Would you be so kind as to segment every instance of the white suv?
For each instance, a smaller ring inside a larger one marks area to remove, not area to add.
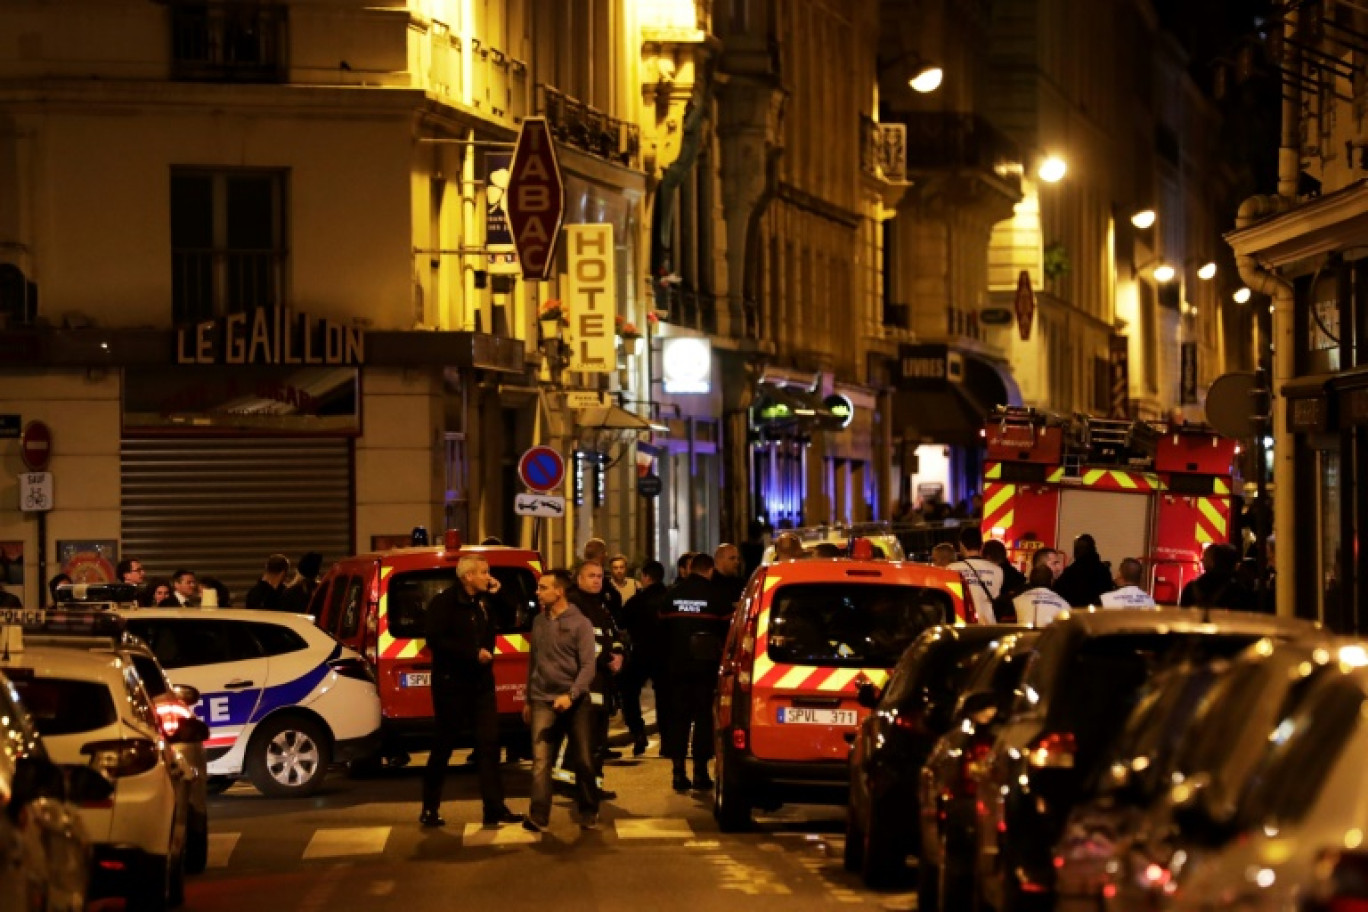
[[[58,763],[90,766],[109,780],[114,789],[107,799],[81,802],[79,814],[94,847],[94,871],[90,897],[125,897],[128,908],[155,912],[180,905],[183,898],[183,870],[186,824],[185,791],[176,779],[180,769],[172,757],[152,703],[133,664],[120,656],[59,647],[28,647],[0,654],[0,670],[10,679],[41,734],[49,755]]]
[[[330,765],[373,754],[379,745],[380,700],[371,671],[360,655],[338,644],[330,635],[316,627],[308,616],[247,609],[120,608],[129,632],[146,642],[176,682],[197,688],[201,698],[194,711],[209,725],[208,770],[219,786],[245,774],[259,791],[274,798],[310,795],[320,787]]]

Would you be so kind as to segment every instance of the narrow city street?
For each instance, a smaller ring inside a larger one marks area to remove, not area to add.
[[[759,819],[752,833],[720,835],[710,812],[710,794],[676,794],[668,789],[669,770],[654,740],[645,757],[611,762],[606,775],[618,798],[604,805],[601,830],[584,832],[571,819],[571,801],[557,797],[550,831],[538,838],[516,826],[483,830],[474,770],[453,765],[447,781],[444,829],[423,830],[416,824],[422,754],[409,767],[363,781],[335,775],[315,799],[283,802],[264,799],[249,786],[239,784],[212,801],[209,871],[188,881],[186,908],[198,912],[260,908],[406,910],[447,910],[464,894],[481,897],[482,904],[520,910],[547,903],[560,911],[624,909],[692,910],[729,907],[743,901],[746,909],[797,912],[839,904],[853,908],[904,910],[917,906],[912,892],[873,894],[842,868],[844,810],[836,807],[791,806]],[[526,811],[529,763],[505,765],[511,808]]]

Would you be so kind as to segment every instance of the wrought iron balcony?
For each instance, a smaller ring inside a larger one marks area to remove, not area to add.
[[[174,0],[170,7],[172,78],[185,81],[264,83],[285,81],[287,72],[286,64],[288,7],[272,3],[250,2],[189,2]]]
[[[1021,152],[1016,142],[977,114],[950,112],[901,113],[898,118],[906,128],[906,158],[908,171],[922,171],[946,169],[975,169],[990,173],[1019,190],[1022,160]]]
[[[617,119],[546,84],[537,84],[536,89],[535,112],[547,118],[553,136],[558,140],[600,158],[630,167],[636,162],[640,149],[640,133],[637,125]]]

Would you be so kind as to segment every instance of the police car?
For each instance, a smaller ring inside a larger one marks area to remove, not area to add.
[[[259,791],[270,797],[299,797],[318,791],[330,765],[373,754],[379,745],[380,701],[372,673],[362,657],[317,628],[309,616],[245,609],[120,608],[129,632],[144,640],[176,683],[194,687],[201,696],[193,711],[209,725],[208,772],[221,785],[245,775]]]

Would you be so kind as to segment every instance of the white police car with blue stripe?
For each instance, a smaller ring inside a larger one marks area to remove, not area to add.
[[[378,748],[381,708],[374,678],[362,657],[317,628],[308,616],[250,609],[120,608],[130,632],[145,640],[175,681],[199,689],[202,700],[193,709],[210,727],[208,773],[222,785],[245,774],[258,790],[271,797],[298,797],[316,792],[332,764],[368,756]]]

